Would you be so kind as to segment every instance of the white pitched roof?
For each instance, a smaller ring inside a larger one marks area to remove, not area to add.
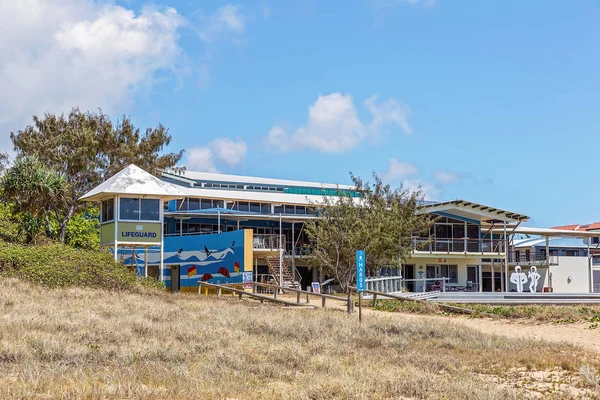
[[[185,195],[178,187],[167,182],[161,180],[133,164],[127,167],[80,197],[80,200],[91,201],[97,201],[117,195],[124,195],[141,196],[146,195],[157,196],[171,199],[184,197]]]

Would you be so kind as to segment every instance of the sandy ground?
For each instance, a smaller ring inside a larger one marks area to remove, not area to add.
[[[490,334],[558,342],[565,342],[584,347],[600,353],[600,329],[590,329],[590,323],[575,323],[563,324],[541,323],[535,321],[482,318],[471,318],[459,315],[451,316],[424,315],[405,313],[393,313],[373,310],[364,306],[363,311],[363,318],[396,318],[400,324],[405,319],[438,320],[450,321]],[[326,308],[345,312],[346,306],[344,302],[327,299]],[[322,301],[312,296],[310,304],[319,307]],[[296,296],[280,295],[280,298],[296,302]],[[354,311],[358,319],[358,307]],[[305,296],[300,300],[305,304]]]

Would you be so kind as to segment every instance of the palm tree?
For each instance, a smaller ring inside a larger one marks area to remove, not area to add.
[[[23,220],[23,228],[27,236],[27,242],[33,241],[45,222],[48,233],[52,236],[52,231],[49,216],[50,211],[57,211],[69,199],[71,194],[70,185],[65,175],[51,170],[42,163],[37,157],[27,156],[16,159],[12,167],[6,170],[0,181],[0,193],[3,201],[14,204],[16,212],[21,213]]]

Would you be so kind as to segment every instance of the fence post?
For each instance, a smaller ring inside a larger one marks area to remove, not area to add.
[[[239,299],[241,300],[243,295],[243,291],[240,291],[239,294]]]
[[[350,314],[351,314],[352,311],[351,306],[351,293],[350,289],[348,289],[347,302],[347,313]]]
[[[257,293],[257,291],[256,282],[252,282],[252,293]]]
[[[300,304],[300,297],[301,293],[299,291],[295,294],[297,294],[297,304]]]
[[[310,289],[312,287],[308,286],[306,288],[306,303],[310,303],[310,293],[309,295]]]
[[[221,287],[218,287],[217,290],[217,297],[221,297]]]
[[[372,306],[374,307],[376,304],[377,298],[377,294],[374,293],[373,295]]]
[[[279,290],[280,289],[276,288],[274,290],[274,299],[277,300],[278,298],[278,294]]]
[[[325,308],[326,304],[326,297],[324,296],[322,296],[322,308]]]

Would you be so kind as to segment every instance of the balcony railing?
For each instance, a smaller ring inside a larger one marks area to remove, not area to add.
[[[413,251],[435,252],[454,253],[463,253],[467,252],[474,253],[495,253],[500,254],[504,253],[505,244],[504,240],[491,240],[466,238],[448,239],[432,238],[412,237],[411,239]]]
[[[519,264],[526,265],[558,265],[559,261],[559,256],[555,255],[551,255],[548,257],[542,253],[533,253],[535,252],[528,253],[521,251],[513,251],[508,254],[508,259],[509,263]]]
[[[256,250],[271,250],[269,251],[277,250],[286,249],[286,244],[285,237],[277,235],[253,234],[253,248]]]

